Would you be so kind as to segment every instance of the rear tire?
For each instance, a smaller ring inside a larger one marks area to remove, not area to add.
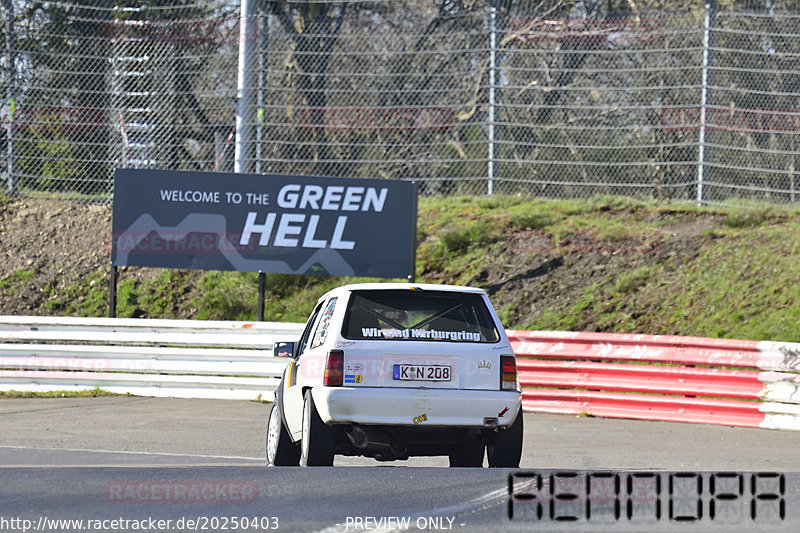
[[[456,452],[449,455],[449,467],[475,467],[479,468],[483,466],[484,455],[486,448],[482,440],[475,443],[470,442],[470,443],[464,446]]]
[[[334,455],[334,430],[323,422],[319,415],[313,400],[311,389],[305,391],[303,415],[302,438],[300,448],[300,466],[332,466]]]
[[[487,446],[487,454],[489,467],[506,468],[518,468],[521,459],[523,439],[523,414],[521,408],[517,415],[515,422],[509,428],[500,430],[492,441]]]
[[[266,444],[266,456],[267,466],[298,466],[300,455],[300,448],[297,444],[292,442],[287,430],[283,422],[280,406],[277,400],[272,404],[268,420]]]

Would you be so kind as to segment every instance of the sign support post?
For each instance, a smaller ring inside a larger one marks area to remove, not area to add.
[[[118,267],[114,265],[111,265],[110,274],[109,301],[109,318],[116,318],[117,300],[117,281]]]
[[[265,290],[266,274],[260,271],[258,274],[258,304],[257,319],[260,323],[264,321],[265,307]]]

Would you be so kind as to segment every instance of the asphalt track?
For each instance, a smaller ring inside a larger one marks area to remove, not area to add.
[[[0,400],[0,531],[323,531],[327,532],[430,530],[475,531],[796,531],[800,522],[800,432],[793,432],[526,413],[524,455],[520,470],[448,469],[443,458],[417,458],[405,462],[379,463],[370,459],[337,458],[334,468],[264,468],[265,423],[269,405],[254,402],[110,397]],[[83,524],[52,522],[61,519],[84,520]]]

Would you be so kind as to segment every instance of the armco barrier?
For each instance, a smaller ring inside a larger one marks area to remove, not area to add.
[[[655,420],[688,422],[777,429],[800,429],[800,344],[670,336],[508,330],[508,334],[517,355],[525,410]]]
[[[508,334],[517,357],[525,410],[535,411],[782,429],[800,429],[800,344],[670,336],[508,330]],[[0,390],[50,391],[100,387],[111,392],[150,396],[271,400],[286,361],[271,357],[274,340],[299,338],[303,324],[285,323],[0,316]]]
[[[150,396],[233,399],[271,399],[287,360],[272,358],[273,341],[300,337],[302,324],[283,323],[45,317],[0,316],[0,389],[42,392],[56,390],[82,390],[98,387],[111,392]]]

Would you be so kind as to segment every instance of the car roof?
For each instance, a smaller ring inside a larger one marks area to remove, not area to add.
[[[485,290],[477,287],[449,285],[443,284],[407,283],[388,282],[384,283],[376,282],[378,283],[361,283],[344,285],[331,290],[322,295],[319,299],[321,301],[335,295],[341,295],[344,293],[362,290],[408,290],[431,291],[459,292],[464,293],[485,294]]]

